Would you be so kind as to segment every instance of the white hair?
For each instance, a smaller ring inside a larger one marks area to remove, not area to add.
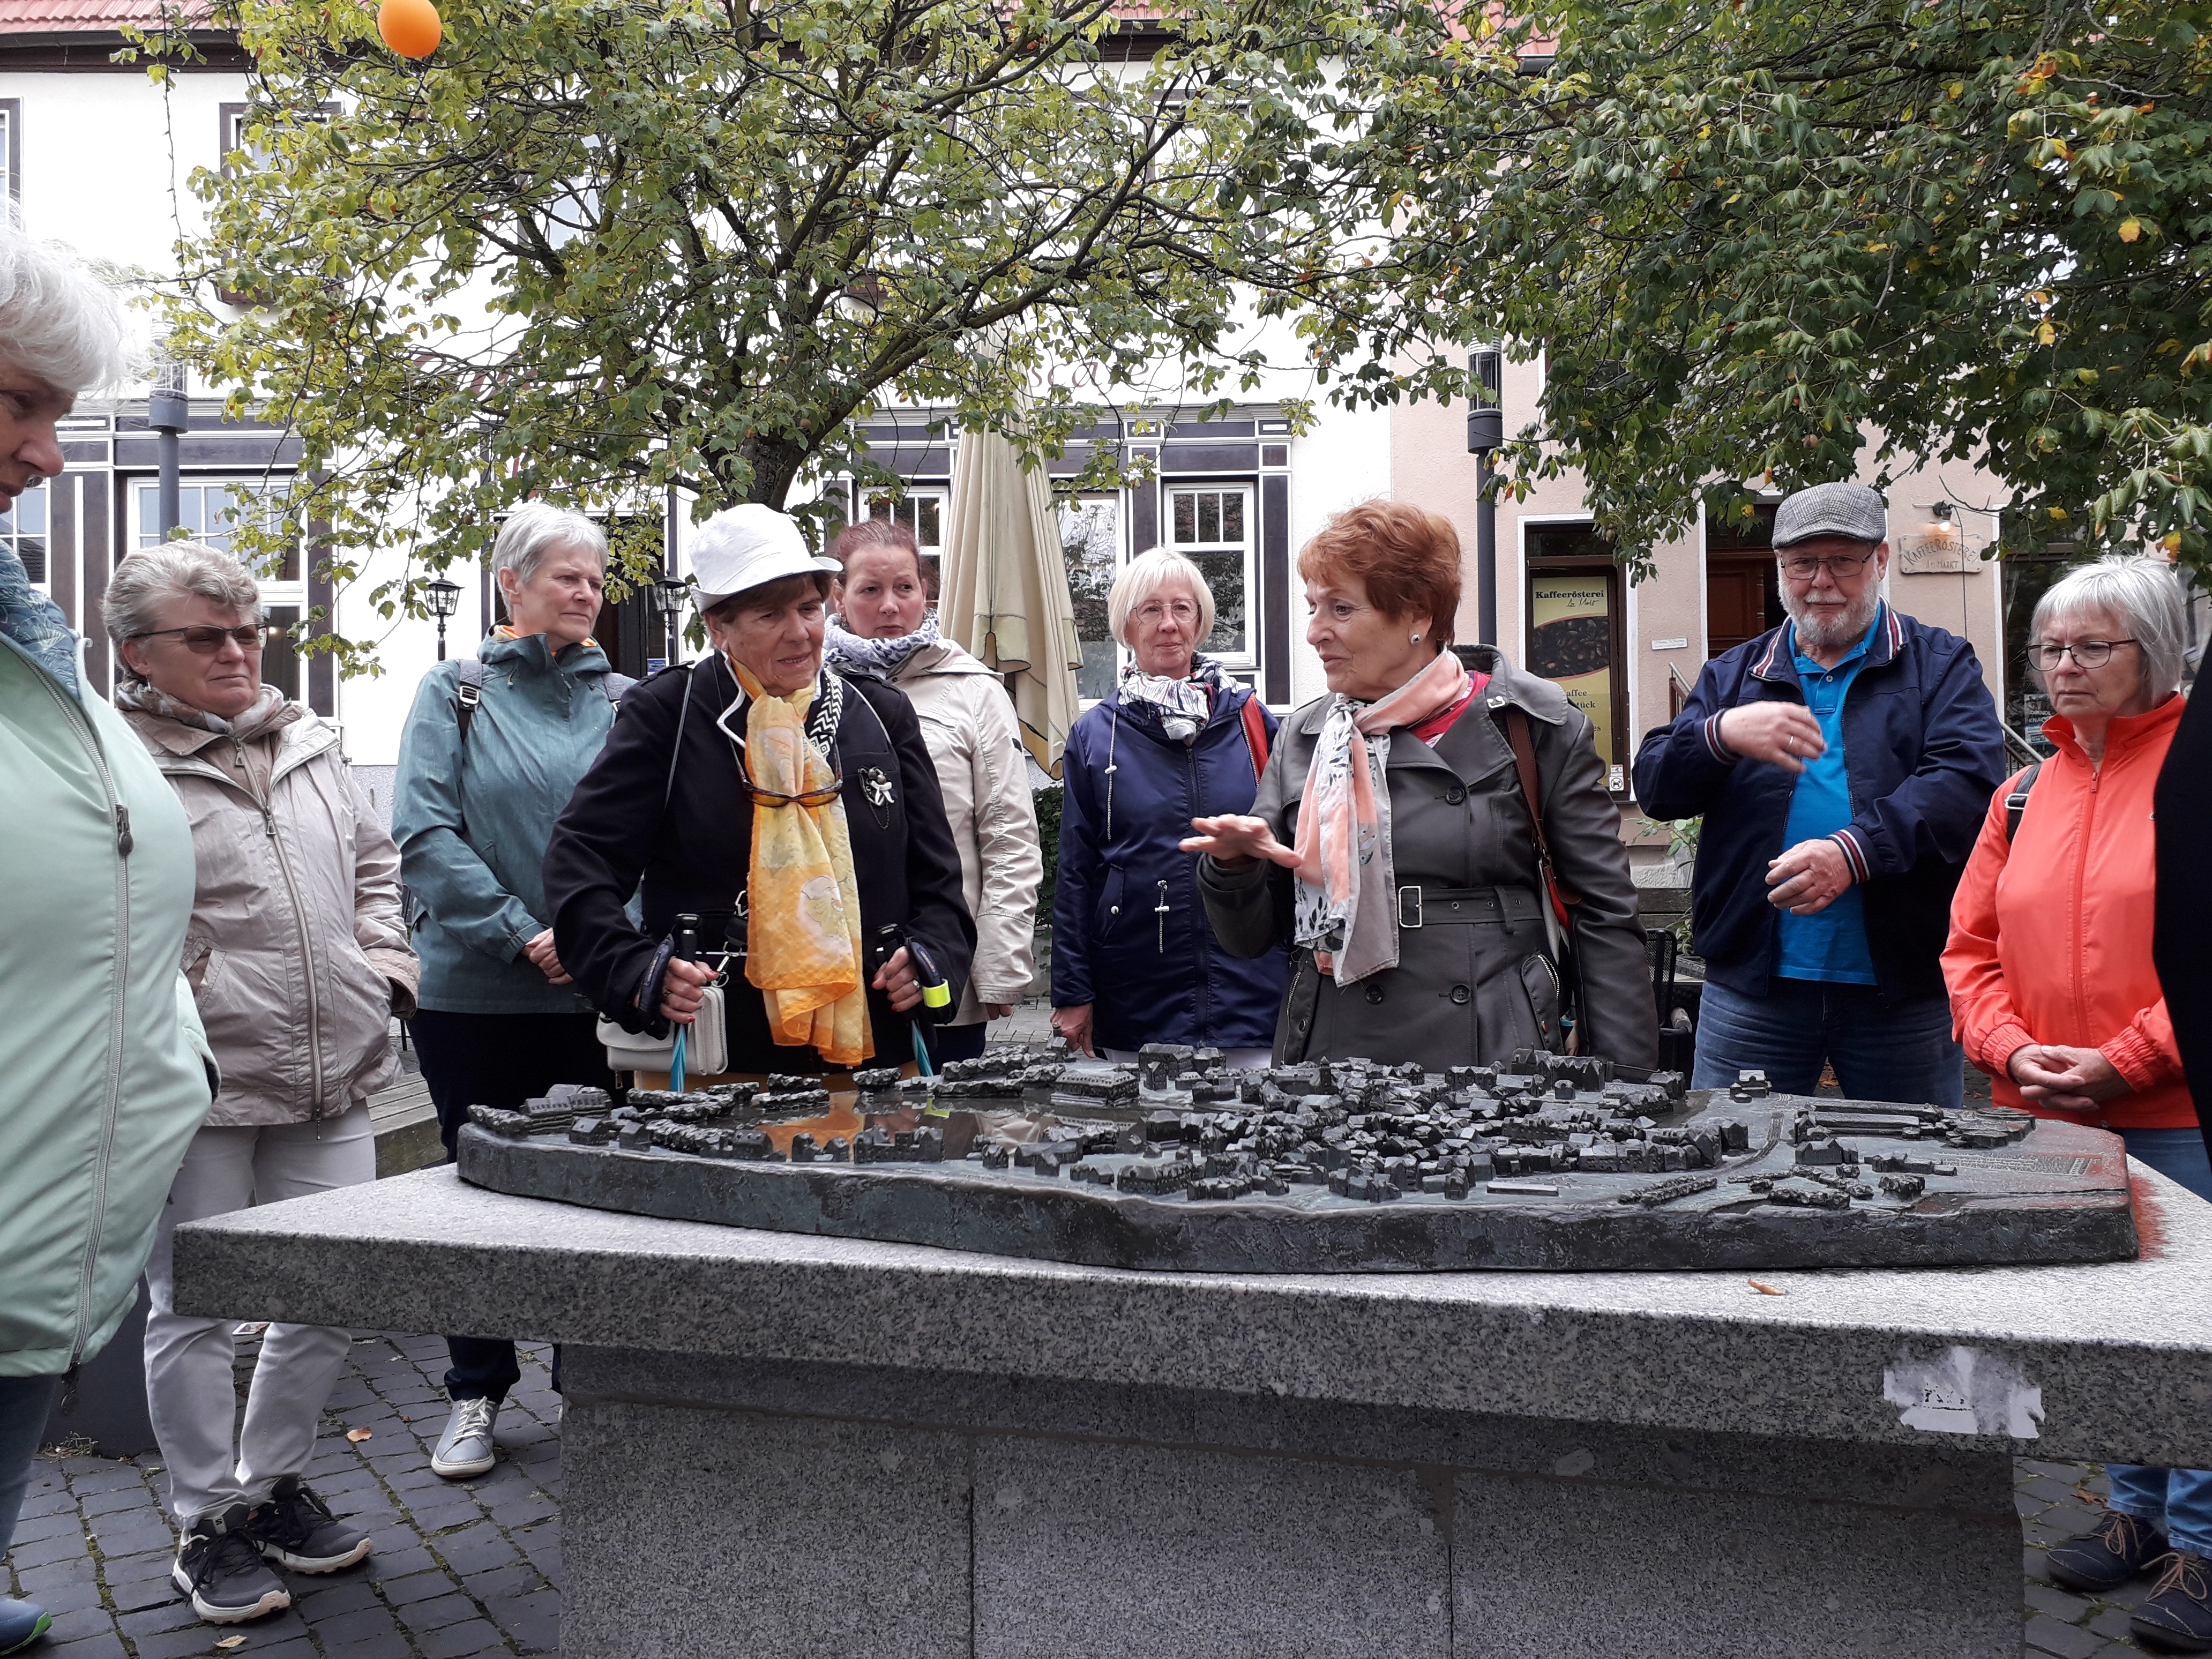
[[[120,310],[114,294],[70,257],[27,235],[10,213],[0,213],[0,360],[74,398],[120,380],[126,368]]]
[[[514,570],[519,583],[527,585],[555,549],[568,547],[595,553],[603,568],[609,556],[609,542],[604,528],[590,517],[576,510],[533,500],[515,508],[502,525],[494,546],[493,571]]]
[[[2033,609],[2030,640],[2040,642],[2046,623],[2098,610],[2106,613],[2136,641],[2145,695],[2155,700],[2179,688],[2185,668],[2187,598],[2171,565],[2162,559],[2134,555],[2112,555],[2069,573],[2046,590]]]
[[[1130,617],[1162,589],[1177,582],[1187,586],[1199,606],[1200,617],[1193,647],[1201,650],[1213,632],[1216,612],[1215,600],[1200,568],[1186,556],[1157,546],[1133,558],[1115,580],[1109,597],[1109,619],[1111,634],[1125,646],[1131,645],[1127,630]]]
[[[233,555],[188,540],[171,540],[132,552],[120,562],[100,599],[104,627],[117,646],[162,628],[164,614],[173,602],[196,597],[205,599],[224,609],[259,618],[261,612],[258,586],[252,574]],[[139,678],[118,650],[118,667],[127,679]]]

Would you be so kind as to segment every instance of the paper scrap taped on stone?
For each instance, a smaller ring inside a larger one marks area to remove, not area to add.
[[[1883,1400],[1902,1408],[1901,1425],[1928,1431],[2002,1436],[2022,1439],[2039,1437],[2044,1411],[2039,1387],[2028,1382],[2012,1361],[1971,1347],[1955,1345],[1932,1357],[1917,1357],[1908,1350],[1884,1371]]]

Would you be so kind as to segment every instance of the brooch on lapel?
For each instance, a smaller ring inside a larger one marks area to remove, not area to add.
[[[893,789],[890,779],[882,769],[869,766],[860,772],[860,782],[864,796],[872,805],[878,808],[888,805],[893,799]]]

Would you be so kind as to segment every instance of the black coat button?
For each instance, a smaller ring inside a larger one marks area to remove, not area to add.
[[[1471,1000],[1471,992],[1469,987],[1462,983],[1454,985],[1449,993],[1450,1000],[1455,1005],[1464,1006]]]
[[[1462,786],[1454,785],[1447,790],[1444,799],[1447,804],[1455,805],[1463,803],[1467,797],[1467,791]]]
[[[1370,984],[1364,990],[1365,1000],[1371,1005],[1378,1005],[1384,1000],[1384,993],[1380,986]]]

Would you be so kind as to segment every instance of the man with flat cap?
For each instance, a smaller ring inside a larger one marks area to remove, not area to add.
[[[1743,1069],[1763,1069],[1778,1092],[1811,1093],[1831,1065],[1846,1097],[1957,1107],[1962,1100],[1963,1066],[1940,969],[1952,895],[2004,771],[2001,724],[1969,642],[1895,611],[1881,594],[1889,561],[1883,498],[1863,483],[1833,483],[1796,492],[1779,504],[1772,535],[1787,623],[1709,661],[1678,718],[1646,735],[1633,771],[1640,805],[1654,819],[1703,817],[1692,890],[1694,946],[1706,963],[1692,1086],[1725,1086]]]

